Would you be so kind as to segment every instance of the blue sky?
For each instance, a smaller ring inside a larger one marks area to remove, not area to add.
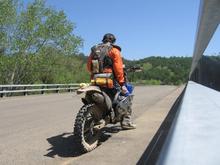
[[[46,0],[46,4],[58,10],[64,10],[69,19],[76,24],[76,28],[74,34],[81,36],[84,40],[84,46],[80,51],[87,55],[90,53],[90,47],[97,43],[101,42],[103,35],[109,32],[114,34],[117,38],[116,44],[122,47],[122,51],[123,57],[131,60],[135,59],[139,59],[151,56],[192,56],[196,34],[199,5],[200,0],[134,0],[110,0],[112,1],[96,0]],[[219,42],[219,38],[215,38],[215,44],[213,44],[207,49],[206,53],[212,53],[219,52],[216,42]],[[33,0],[25,0],[25,2],[31,1]]]

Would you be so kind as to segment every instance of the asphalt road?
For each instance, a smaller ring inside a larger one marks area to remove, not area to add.
[[[74,143],[74,137],[72,133],[75,116],[82,105],[80,99],[73,93],[61,94],[39,95],[23,97],[13,97],[0,99],[0,165],[16,165],[63,164],[135,164],[138,160],[162,122],[173,103],[184,87],[168,86],[144,86],[146,87],[137,86],[134,91],[133,114],[134,121],[137,125],[137,129],[126,131],[120,131],[120,127],[116,126],[104,133],[101,139],[101,145],[93,151],[86,154],[80,155]]]

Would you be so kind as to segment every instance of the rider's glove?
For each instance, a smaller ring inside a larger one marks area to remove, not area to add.
[[[121,92],[123,95],[128,96],[129,95],[129,91],[128,91],[126,86],[124,84],[121,88]]]

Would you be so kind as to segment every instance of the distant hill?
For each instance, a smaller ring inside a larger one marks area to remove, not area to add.
[[[137,83],[148,84],[155,84],[166,85],[164,84],[171,85],[178,85],[186,82],[188,78],[189,73],[192,59],[191,57],[157,57],[151,56],[153,57],[148,57],[140,60],[132,61],[124,59],[124,62],[127,67],[136,66],[138,66],[142,68],[142,72],[132,73],[128,73],[129,77],[130,77],[130,81]]]

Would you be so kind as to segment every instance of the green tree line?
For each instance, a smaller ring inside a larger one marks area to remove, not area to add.
[[[44,0],[36,0],[25,5],[24,6],[20,0],[1,0],[0,3],[0,84],[23,84],[46,83],[72,83],[89,82],[89,74],[86,69],[86,65],[87,57],[80,53],[79,54],[79,49],[83,44],[83,39],[80,37],[74,34],[75,24],[69,21],[64,11],[57,11],[54,9],[46,6]],[[189,71],[191,63],[191,58],[187,57],[171,57],[167,58],[163,57],[149,57],[144,59],[133,61],[124,59],[126,66],[139,66],[142,68],[142,72],[132,73],[128,73],[130,81],[145,84],[171,84],[178,85],[187,81]]]
[[[190,57],[152,57],[154,56],[135,61],[131,61],[125,60],[125,64],[126,64],[128,68],[133,66],[137,66],[141,68],[142,72],[128,73],[129,78],[130,76],[130,81],[138,83],[149,84],[155,84],[162,85],[166,84],[171,85],[177,85],[185,83],[188,79],[192,58]]]

